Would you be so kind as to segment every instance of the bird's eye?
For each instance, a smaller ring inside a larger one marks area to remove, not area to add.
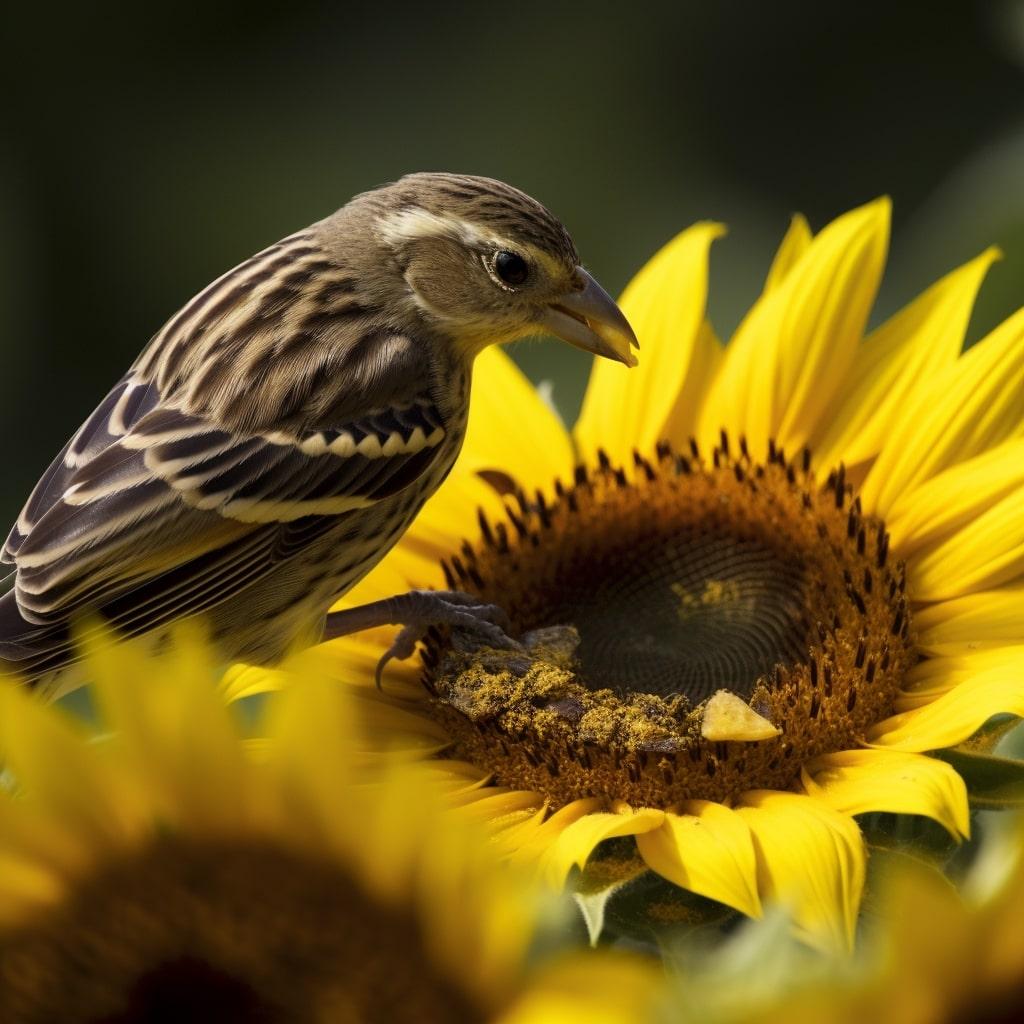
[[[494,263],[495,270],[499,278],[508,285],[515,286],[522,285],[527,279],[529,268],[524,258],[514,252],[503,250],[497,253]]]

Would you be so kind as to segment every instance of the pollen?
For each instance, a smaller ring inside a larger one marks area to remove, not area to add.
[[[764,463],[751,460],[743,443],[733,452],[726,436],[705,458],[694,442],[685,453],[660,445],[653,460],[637,455],[628,472],[602,455],[593,469],[579,469],[571,484],[556,486],[556,499],[518,494],[505,522],[481,521],[481,541],[445,563],[448,584],[504,606],[524,646],[521,651],[483,649],[468,635],[433,633],[424,656],[432,713],[454,737],[448,756],[468,760],[492,773],[497,785],[540,791],[554,807],[591,796],[665,808],[694,797],[721,801],[752,788],[781,788],[793,783],[807,758],[856,745],[870,725],[891,714],[903,674],[916,659],[903,565],[888,557],[888,536],[883,522],[865,516],[842,467],[823,480],[816,479],[806,450],[794,461],[772,445]]]

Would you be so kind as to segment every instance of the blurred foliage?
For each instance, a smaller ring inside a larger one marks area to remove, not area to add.
[[[6,141],[0,149],[0,298],[5,476],[0,509],[10,519],[47,461],[164,320],[205,283],[250,253],[341,205],[351,194],[414,169],[458,169],[506,178],[547,202],[569,225],[589,265],[613,292],[659,244],[696,218],[720,218],[733,228],[713,258],[712,318],[726,337],[760,287],[771,253],[793,210],[804,210],[817,228],[838,212],[886,191],[896,202],[893,262],[878,309],[888,313],[930,280],[995,240],[1008,254],[982,295],[974,335],[1020,305],[1024,268],[1024,19],[1019,2],[817,4],[804,0],[555,5],[529,0],[481,12],[479,5],[349,5],[303,0],[284,5],[248,1],[216,4],[82,5],[55,11],[37,6],[8,13]],[[582,354],[545,342],[517,347],[514,354],[534,379],[553,379],[556,399],[569,420],[576,412],[588,365]]]

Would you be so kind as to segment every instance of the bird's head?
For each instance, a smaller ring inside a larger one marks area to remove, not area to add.
[[[445,333],[472,356],[491,343],[505,342],[530,334],[551,333],[581,349],[635,366],[636,335],[614,301],[581,266],[574,243],[565,228],[544,206],[522,192],[494,179],[441,173],[417,173],[357,198],[350,206],[363,221],[381,265],[391,272],[377,275],[376,289],[395,289],[391,296],[380,295],[393,308],[403,308]]]

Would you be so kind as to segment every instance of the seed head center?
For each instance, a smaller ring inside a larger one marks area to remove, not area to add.
[[[706,462],[695,449],[685,457],[662,445],[655,463],[639,458],[632,476],[603,460],[594,472],[581,472],[553,503],[521,496],[507,523],[482,523],[483,542],[446,565],[450,584],[502,605],[525,640],[525,652],[481,650],[469,636],[437,637],[424,654],[433,712],[454,735],[452,755],[474,761],[494,773],[500,785],[541,790],[556,804],[591,795],[663,807],[691,798],[723,799],[745,789],[787,786],[810,756],[855,745],[868,726],[890,714],[901,678],[914,657],[903,567],[890,561],[884,524],[863,516],[841,469],[821,485],[811,473],[809,454],[795,466],[773,447],[765,463],[754,463],[743,450],[732,458],[725,437]]]

